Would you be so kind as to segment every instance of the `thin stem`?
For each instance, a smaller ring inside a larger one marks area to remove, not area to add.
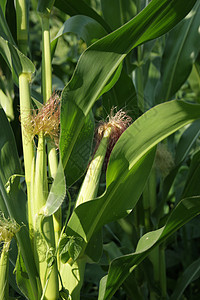
[[[38,137],[38,145],[36,161],[35,180],[35,220],[34,224],[35,244],[35,251],[34,251],[41,281],[42,287],[43,289],[46,284],[46,278],[48,266],[48,258],[54,255],[55,246],[54,233],[53,222],[52,217],[45,218],[44,220],[40,216],[40,212],[41,208],[45,205],[48,194],[47,174],[46,159],[46,153],[44,137],[42,131]],[[52,271],[47,288],[46,287],[45,299],[58,299],[58,290],[59,292],[58,277],[57,263],[55,259]]]
[[[67,194],[69,199],[69,207],[67,213],[67,215],[65,219],[65,222],[60,235],[59,237],[57,247],[56,245],[55,257],[57,256],[59,252],[59,248],[61,240],[67,225],[68,220],[70,215],[71,205],[71,197],[68,191],[67,190]],[[41,297],[41,300],[43,300],[45,296],[46,291],[49,281],[49,279],[53,269],[53,264],[49,269],[49,271],[46,278],[47,278],[46,281],[43,291],[43,293]],[[58,274],[60,279],[61,285],[62,286],[63,286],[62,281],[62,279],[59,272]]]
[[[144,216],[144,223],[146,231],[146,232],[150,231],[151,226],[150,223],[150,205],[149,188],[149,184],[148,184],[149,182],[147,181],[145,188],[143,192],[143,200],[142,198],[143,202]]]
[[[50,39],[49,18],[44,16],[42,18],[42,86],[43,98],[43,102],[46,103],[51,96],[52,92],[52,74],[51,59],[50,40]]]
[[[8,242],[4,242],[3,248],[1,252],[0,265],[0,299],[9,299],[9,288],[8,281],[9,263],[9,251],[10,241]]]
[[[27,20],[27,11],[26,0],[16,0],[16,7],[17,25],[17,36],[18,46],[22,53],[27,54],[28,43],[28,39]]]
[[[107,150],[108,143],[111,132],[111,128],[110,127],[105,130],[102,140],[101,140],[97,150],[89,166],[84,180],[81,187],[76,203],[76,207],[82,203],[92,199],[96,197],[98,189],[101,172],[104,160]],[[80,291],[83,283],[85,266],[86,265],[86,261],[84,257],[80,258],[82,259],[78,259],[72,264],[68,263],[64,264],[61,263],[60,267],[60,271],[64,287],[68,290],[71,297],[78,300],[80,299]],[[84,247],[83,250],[84,253]]]
[[[166,270],[165,253],[165,244],[162,244],[160,247],[160,284],[162,299],[166,299],[167,295],[166,277]]]
[[[32,165],[34,161],[34,146],[33,144],[31,132],[30,133],[29,129],[31,126],[30,122],[31,104],[30,90],[29,83],[29,74],[21,74],[19,77],[19,81],[20,103],[20,107],[21,123],[22,139],[23,147],[24,163],[25,173],[25,177],[27,188],[28,209],[29,225],[31,228],[33,222],[32,217],[32,203],[33,199],[31,199],[31,191],[32,169]]]
[[[42,16],[42,38],[43,36],[42,43],[42,83],[43,99],[44,104],[48,101],[52,94],[52,75],[51,58],[50,37],[49,18],[44,16]],[[49,176],[50,175],[54,180],[55,178],[58,166],[58,162],[56,150],[51,144],[47,142],[48,144],[47,149],[48,147]],[[60,207],[53,217],[54,227],[56,245],[57,245],[59,237],[61,230],[61,220],[62,216],[61,209]]]

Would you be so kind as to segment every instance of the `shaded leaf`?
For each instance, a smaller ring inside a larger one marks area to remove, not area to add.
[[[179,300],[182,295],[184,291],[191,282],[195,279],[196,279],[197,275],[200,276],[200,259],[197,259],[197,260],[187,267],[184,272],[178,280],[177,284],[170,299],[173,300]]]
[[[177,146],[176,151],[175,161],[176,165],[180,164],[186,157],[191,149],[193,145],[198,137],[200,133],[200,120],[197,120],[188,127],[184,132],[181,137]]]
[[[117,29],[118,28],[127,22],[137,14],[137,8],[136,1],[130,0],[122,0],[124,1],[118,0],[101,0],[101,4],[103,16],[105,20],[110,26],[113,30]]]
[[[58,38],[62,36],[67,33],[74,33],[85,42],[88,46],[96,40],[101,38],[107,34],[106,30],[99,23],[93,19],[87,16],[82,15],[78,15],[70,18],[66,21],[65,22],[51,43],[51,48],[52,58],[58,41]]]
[[[193,157],[191,163],[188,174],[186,183],[183,191],[182,198],[193,196],[196,196],[200,194],[200,187],[199,183],[200,173],[200,151],[198,151]]]
[[[22,293],[26,296],[26,298],[31,300],[35,300],[35,296],[32,290],[28,274],[26,270],[26,268],[24,264],[23,259],[19,251],[15,268],[16,276],[16,278],[17,284]]]
[[[160,80],[156,89],[156,102],[159,103],[164,100],[169,100],[178,90],[185,81],[191,72],[193,63],[194,63],[199,52],[200,44],[199,19],[200,19],[200,2],[198,1],[191,11],[184,20],[173,29],[169,34],[167,39],[162,61],[161,68],[161,76]]]
[[[75,0],[77,1],[71,0],[66,0],[68,1],[62,0],[56,0],[54,5],[62,11],[71,16],[78,15],[84,15],[90,17],[95,20],[104,27],[107,32],[110,32],[111,30],[110,28],[103,18],[99,15],[98,15],[96,11],[94,10],[83,1],[81,0]]]
[[[94,118],[92,112],[90,112],[88,116],[86,118],[84,124],[75,144],[74,148],[69,159],[65,169],[65,173],[67,186],[70,186],[75,182],[82,176],[86,169],[88,165],[92,147],[94,132]]]
[[[0,52],[6,62],[8,66],[12,72],[14,79],[17,83],[17,79],[16,76],[18,76],[22,73],[30,73],[30,74],[35,72],[35,68],[33,64],[23,53],[18,50],[15,44],[4,16],[1,7],[0,8]]]

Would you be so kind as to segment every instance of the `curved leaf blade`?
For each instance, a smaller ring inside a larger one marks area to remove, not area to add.
[[[200,197],[193,197],[182,200],[173,211],[167,222],[165,226],[155,231],[146,234],[139,240],[136,252],[131,254],[120,257],[112,261],[109,270],[108,275],[101,280],[103,285],[100,289],[98,300],[109,300],[114,294],[123,282],[133,270],[145,259],[149,254],[154,247],[159,245],[186,223],[196,216],[200,214]]]
[[[66,0],[68,1],[62,0],[56,0],[54,5],[62,11],[71,16],[78,15],[84,15],[90,17],[95,20],[104,27],[107,32],[110,32],[111,30],[110,28],[103,18],[94,10],[83,1],[81,0],[75,0],[77,1],[71,0]]]
[[[171,101],[157,106],[148,111],[135,121],[121,136],[115,146],[111,154],[106,175],[106,182],[107,188],[105,193],[100,197],[82,204],[75,209],[69,221],[67,230],[69,235],[78,235],[87,243],[93,234],[105,224],[109,222],[113,221],[126,215],[128,211],[134,208],[144,187],[152,166],[154,154],[152,149],[162,140],[182,127],[200,117],[200,105],[194,105],[186,103],[182,101]],[[90,216],[88,219],[88,212]]]
[[[88,46],[96,40],[101,38],[105,36],[107,32],[99,23],[90,17],[82,15],[78,15],[72,17],[65,21],[65,22],[58,32],[54,39],[52,40],[51,45],[51,51],[52,55],[55,51],[55,48],[57,44],[58,38],[67,33],[74,33],[85,42]]]
[[[22,73],[33,73],[35,72],[35,68],[33,64],[23,53],[18,50],[16,46],[13,38],[11,34],[5,18],[2,11],[1,6],[0,8],[0,52],[13,74],[14,79],[16,80],[16,76],[18,76]]]
[[[199,20],[200,18],[200,4],[198,1],[195,6],[183,21],[179,24],[170,32],[166,42],[166,46],[163,55],[161,67],[161,77],[158,83],[156,91],[156,102],[159,103],[163,100],[169,100],[178,90],[181,86],[185,82],[191,71],[193,63],[194,63],[199,52],[200,44]]]
[[[180,139],[177,146],[175,160],[176,165],[180,164],[186,157],[188,154],[191,148],[195,142],[198,137],[200,133],[200,120],[198,120],[193,123],[185,130]]]
[[[65,197],[66,193],[66,187],[64,171],[63,168],[62,163],[60,160],[58,167],[56,175],[47,199],[45,206],[41,208],[41,213],[43,213],[46,217],[51,215],[55,213],[61,205]]]
[[[195,261],[190,265],[187,268],[179,279],[176,286],[174,291],[170,299],[173,300],[179,300],[187,286],[192,282],[197,275],[198,274],[200,274],[200,259],[198,259]]]
[[[151,39],[153,39],[167,32],[183,18],[193,6],[196,0],[188,1],[184,2],[180,0],[173,0],[169,2],[168,0],[152,0],[145,9],[134,18],[123,26],[92,45],[84,52],[80,59],[74,74],[70,82],[63,91],[62,97],[61,118],[61,129],[60,150],[64,169],[79,133],[83,125],[84,119],[87,114],[114,72],[122,61],[132,48]]]

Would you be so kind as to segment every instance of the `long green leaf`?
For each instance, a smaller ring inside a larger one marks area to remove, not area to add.
[[[0,37],[0,52],[8,65],[13,74],[14,78],[16,77],[14,76],[18,76],[23,73],[30,73],[30,74],[35,72],[35,68],[32,62],[21,52],[13,45],[8,41]]]
[[[2,0],[0,4],[1,7],[4,14],[5,14],[6,6],[6,4],[7,0]]]
[[[188,154],[191,148],[195,142],[198,137],[200,133],[200,120],[197,120],[186,129],[182,135],[178,143],[176,151],[175,161],[176,165],[180,164],[186,157]]]
[[[100,38],[101,38],[107,34],[107,31],[95,20],[90,17],[81,15],[77,15],[70,18],[66,21],[65,22],[51,43],[51,52],[54,53],[56,45],[57,45],[58,38],[67,33],[74,33],[85,42],[88,46],[96,40]]]
[[[7,23],[1,7],[0,5],[0,36],[7,40],[9,40],[12,44],[16,46],[15,42],[13,38]]]
[[[16,278],[17,284],[22,293],[27,297],[27,299],[31,300],[35,300],[35,296],[32,290],[28,274],[26,270],[26,268],[24,264],[23,259],[20,252],[18,254],[15,270],[16,274]]]
[[[182,198],[184,198],[192,196],[196,196],[200,194],[200,187],[199,183],[200,173],[200,151],[196,152],[192,159],[187,177],[187,178],[184,189],[182,194]]]
[[[186,103],[182,101],[172,101],[157,106],[148,111],[139,118],[122,134],[115,146],[111,154],[106,175],[106,182],[107,188],[105,193],[100,197],[82,204],[75,209],[68,224],[67,231],[69,235],[77,235],[82,238],[83,244],[88,242],[92,235],[106,223],[113,221],[126,215],[136,204],[143,189],[151,168],[153,157],[152,149],[157,144],[171,134],[182,127],[200,117],[200,105],[194,105]],[[88,219],[88,212],[90,216]]]
[[[183,21],[172,30],[169,34],[167,39],[162,61],[161,68],[161,76],[160,80],[156,89],[156,102],[159,103],[164,100],[169,100],[178,90],[185,81],[191,72],[193,63],[194,63],[199,52],[200,44],[200,34],[199,30],[200,10],[200,2],[198,1],[192,10]]]
[[[71,0],[56,0],[54,5],[62,11],[71,16],[78,15],[84,15],[89,17],[95,20],[104,27],[107,32],[111,32],[111,30],[109,26],[101,16],[94,10],[89,6],[82,0],[75,0],[77,1]]]
[[[125,110],[128,114],[130,116],[135,120],[140,114],[139,115],[139,110],[137,104],[137,97],[135,88],[132,79],[126,74],[125,67],[123,67],[118,81],[116,83],[113,88],[104,94],[103,94],[102,98],[103,102],[103,106],[106,113],[106,114],[105,118],[110,112],[113,107],[117,107],[118,110],[121,109]]]
[[[39,292],[39,287],[36,282],[37,278],[37,273],[35,265],[28,232],[27,228],[26,213],[26,199],[25,195],[19,187],[19,178],[12,176],[16,174],[21,174],[21,169],[18,155],[13,133],[11,127],[3,110],[0,108],[0,209],[5,215],[15,219],[18,224],[23,226],[17,234],[17,240],[20,246],[23,257],[29,276],[35,295]],[[7,191],[4,189],[7,183]]]
[[[159,245],[186,223],[196,216],[200,214],[200,197],[194,197],[182,200],[173,211],[167,222],[165,226],[155,231],[150,232],[144,235],[139,241],[136,250],[136,252],[131,254],[120,257],[112,261],[109,270],[108,275],[102,279],[102,283],[100,285],[100,292],[98,300],[109,300],[128,276],[130,272],[132,272],[149,254],[154,247]]]
[[[133,19],[117,30],[95,43],[86,50],[81,57],[71,81],[65,88],[62,95],[61,122],[61,129],[60,150],[64,168],[66,165],[75,142],[82,127],[85,117],[89,112],[92,106],[100,94],[106,84],[119,65],[132,48],[151,39],[153,39],[167,32],[174,26],[190,11],[196,0],[189,1],[184,1],[184,6],[182,0],[152,0],[144,10]]]
[[[56,212],[61,205],[64,199],[66,193],[66,189],[65,178],[63,167],[61,162],[60,160],[58,167],[56,175],[50,191],[45,205],[42,209],[42,213],[43,212],[45,216],[49,216]]]
[[[69,160],[65,169],[66,182],[67,186],[70,186],[75,182],[83,175],[87,168],[89,161],[91,153],[94,134],[94,127],[95,127],[93,115],[91,111],[88,116],[86,118],[84,124],[80,133],[77,139]]]
[[[101,4],[103,16],[105,20],[110,26],[113,30],[117,29],[118,28],[127,22],[136,15],[138,11],[136,3],[135,2],[137,1],[129,0],[122,0],[124,1],[118,0],[101,0]]]
[[[0,52],[13,74],[14,79],[16,82],[16,76],[18,76],[22,73],[33,73],[35,72],[35,68],[32,62],[22,53],[18,50],[16,46],[13,38],[11,34],[5,18],[2,11],[1,6],[0,8]]]
[[[29,235],[27,228],[24,226],[22,226],[20,230],[16,235],[17,240],[21,251],[29,278],[32,289],[32,293],[35,295],[35,299],[38,299],[38,295],[40,294],[41,288],[39,284],[38,274],[36,268],[32,251]],[[16,221],[19,225],[23,225],[21,221],[16,210],[16,206],[11,199],[7,193],[5,189],[2,181],[0,177],[0,196],[3,200],[8,212],[10,217]],[[19,211],[19,206],[18,209]]]
[[[13,133],[9,123],[5,114],[2,108],[0,108],[0,177],[4,185],[6,184],[11,176],[15,174],[19,174],[21,173],[21,169],[18,155]],[[0,197],[0,210],[7,216],[8,216],[8,212],[2,197]],[[17,185],[19,184],[15,182],[15,187],[16,187],[16,183]]]

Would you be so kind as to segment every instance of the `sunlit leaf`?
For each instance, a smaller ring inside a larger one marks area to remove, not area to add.
[[[111,154],[106,175],[106,192],[100,197],[82,204],[75,209],[68,224],[67,231],[67,235],[76,235],[81,236],[87,244],[92,235],[105,224],[125,216],[129,211],[133,209],[139,198],[144,188],[145,184],[150,172],[153,161],[154,155],[153,147],[168,136],[177,130],[196,119],[200,118],[200,106],[186,103],[182,101],[173,101],[156,106],[148,111],[135,121],[121,136],[115,146]],[[90,216],[88,219],[88,211]]]

